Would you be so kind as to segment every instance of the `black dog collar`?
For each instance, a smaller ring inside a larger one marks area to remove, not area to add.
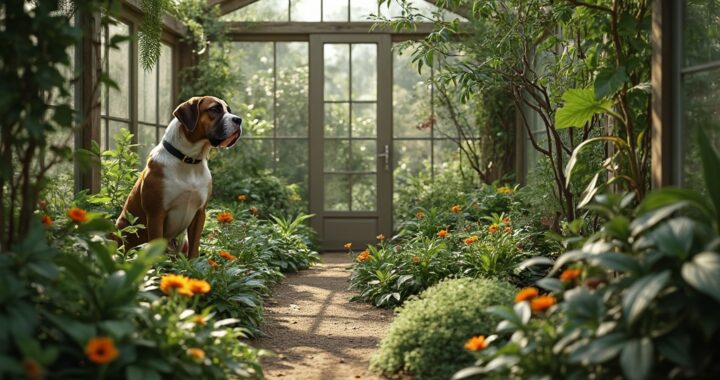
[[[189,164],[197,164],[203,161],[200,159],[196,159],[189,157],[185,155],[171,144],[164,139],[162,142],[164,148],[172,155],[179,159],[183,162]]]

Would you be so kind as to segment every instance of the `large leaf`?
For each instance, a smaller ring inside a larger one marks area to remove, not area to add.
[[[585,89],[572,89],[568,90],[563,94],[562,98],[564,105],[558,109],[555,115],[555,129],[562,129],[572,127],[583,127],[596,114],[610,111],[613,104],[612,100],[597,100],[595,97],[595,91],[590,87]]]
[[[637,339],[633,339],[626,344],[621,353],[620,362],[623,372],[628,380],[642,380],[647,379],[651,371],[653,363],[653,344],[651,339],[647,337]]]
[[[595,99],[598,100],[614,95],[629,79],[626,73],[625,67],[621,66],[616,67],[607,67],[600,70],[597,75],[594,82],[594,89]]]
[[[684,264],[682,268],[682,276],[685,281],[699,291],[711,297],[720,303],[720,255],[713,252],[702,252],[694,257],[692,261]]]
[[[642,313],[653,303],[656,296],[664,287],[670,279],[670,271],[666,270],[658,274],[650,274],[639,279],[626,291],[622,301],[623,311],[629,323],[633,324]]]
[[[584,141],[575,148],[565,168],[564,173],[566,177],[566,186],[569,186],[571,179],[571,175],[574,168],[578,161],[580,154],[584,148],[591,144],[595,142],[609,142],[614,144],[616,149],[619,150],[625,149],[627,145],[621,138],[612,136],[602,136],[588,139]]]
[[[638,273],[642,268],[639,262],[634,258],[628,255],[621,253],[608,252],[590,256],[588,260],[592,265],[598,265],[610,270],[622,272],[631,272]]]
[[[587,345],[579,347],[570,355],[570,362],[577,363],[590,363],[595,364],[602,363],[617,356],[629,339],[626,334],[621,332],[615,332],[597,338],[590,341]]]

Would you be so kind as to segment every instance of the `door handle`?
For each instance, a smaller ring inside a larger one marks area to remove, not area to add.
[[[384,147],[384,153],[381,153],[376,156],[379,157],[383,157],[384,159],[384,165],[386,170],[390,170],[390,164],[389,166],[390,160],[389,144],[388,146],[387,143]]]

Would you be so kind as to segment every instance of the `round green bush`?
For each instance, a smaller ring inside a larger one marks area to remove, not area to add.
[[[491,279],[479,279],[463,278],[443,281],[421,293],[418,297],[410,300],[401,307],[386,336],[382,341],[379,349],[372,358],[370,364],[371,371],[388,375],[400,373],[411,375],[417,379],[438,379],[447,380],[457,371],[474,363],[474,357],[464,349],[464,343],[474,335],[491,335],[500,319],[489,313],[488,309],[492,306],[511,303],[517,289],[509,283]]]

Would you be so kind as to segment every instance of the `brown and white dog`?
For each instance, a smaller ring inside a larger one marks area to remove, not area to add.
[[[205,209],[211,190],[211,175],[207,162],[208,154],[211,147],[219,147],[228,148],[235,144],[242,132],[242,119],[232,113],[227,104],[223,100],[210,96],[192,98],[177,107],[173,113],[174,118],[167,127],[161,143],[150,152],[145,169],[141,173],[126,201],[123,210],[116,223],[117,228],[123,228],[129,225],[128,213],[138,218],[137,222],[147,227],[136,234],[125,236],[125,248],[131,248],[154,239],[163,238],[171,241],[183,232],[187,231],[187,255],[192,258],[198,255],[199,243],[205,220]]]

